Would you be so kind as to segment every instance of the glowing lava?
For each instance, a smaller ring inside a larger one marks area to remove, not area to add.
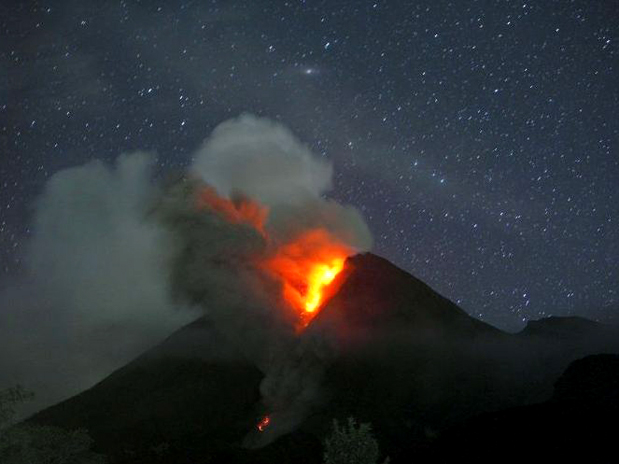
[[[307,277],[308,284],[305,299],[305,311],[312,314],[319,306],[322,301],[323,291],[325,287],[331,283],[343,268],[344,260],[339,258],[337,258],[332,260],[330,264],[315,264]]]
[[[352,254],[352,250],[337,240],[324,229],[314,229],[304,233],[291,242],[280,247],[274,256],[265,263],[266,269],[283,280],[283,295],[285,300],[299,312],[303,325],[307,325],[324,302],[326,289],[343,269],[346,257]]]
[[[270,251],[260,264],[261,268],[282,283],[283,299],[297,312],[301,327],[306,327],[325,301],[327,289],[344,267],[345,258],[355,253],[353,249],[343,243],[325,229],[315,228],[307,230],[284,243],[276,243],[270,238],[265,229],[269,209],[244,195],[235,195],[230,199],[220,196],[212,187],[204,185],[197,192],[197,206],[201,209],[209,209],[230,223],[244,224],[254,228],[266,238]]]
[[[270,423],[270,417],[267,415],[260,420],[257,425],[257,429],[261,432],[263,432]]]

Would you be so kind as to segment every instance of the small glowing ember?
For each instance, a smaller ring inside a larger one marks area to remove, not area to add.
[[[270,423],[270,418],[267,414],[267,416],[263,417],[257,425],[257,429],[261,432],[263,432]]]

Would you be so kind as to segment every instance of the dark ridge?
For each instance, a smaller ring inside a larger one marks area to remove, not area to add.
[[[435,445],[432,454],[432,460],[450,462],[465,456],[475,456],[475,463],[493,463],[508,450],[509,462],[534,461],[607,463],[616,462],[616,429],[613,425],[619,410],[619,356],[612,354],[590,355],[572,362],[556,382],[555,392],[551,399],[542,403],[512,408],[502,411],[480,415],[444,433]]]
[[[555,390],[551,401],[569,401],[585,403],[596,403],[611,408],[619,408],[619,356],[615,354],[600,354],[589,356],[571,363],[555,384]]]
[[[537,320],[529,321],[523,330],[519,334],[523,336],[542,336],[565,337],[572,337],[582,335],[587,335],[592,332],[597,330],[602,326],[600,323],[581,317],[574,316],[570,317],[559,317],[554,316]]]

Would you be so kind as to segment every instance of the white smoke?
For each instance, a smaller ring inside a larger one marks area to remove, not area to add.
[[[237,118],[226,121],[217,126],[196,155],[191,171],[217,190],[221,195],[229,197],[233,192],[239,191],[270,208],[268,231],[277,241],[285,241],[312,227],[324,227],[343,242],[360,251],[369,250],[372,242],[371,234],[363,218],[356,208],[342,205],[324,197],[332,187],[333,167],[331,162],[316,155],[287,128],[278,122],[246,114]]]
[[[158,331],[163,334],[178,326],[179,322],[187,319],[181,314],[171,310],[166,269],[171,254],[170,239],[162,228],[148,219],[147,215],[158,192],[151,182],[151,157],[142,153],[120,156],[113,168],[95,160],[83,166],[62,171],[51,178],[36,205],[34,232],[27,263],[50,301],[59,300],[76,321],[78,326],[104,326],[116,324],[140,332]]]
[[[243,192],[252,198],[270,207],[283,204],[303,202],[310,198],[317,198],[331,188],[333,169],[331,163],[316,156],[284,126],[271,120],[247,114],[224,122],[217,126],[197,154],[192,170],[206,182],[216,188],[221,195],[228,196],[235,190]]]
[[[41,406],[79,392],[102,378],[195,317],[196,313],[176,310],[170,297],[167,264],[171,250],[169,238],[161,227],[148,220],[148,211],[158,193],[151,181],[151,157],[142,153],[119,156],[115,166],[109,167],[98,161],[61,171],[50,178],[35,205],[33,231],[26,260],[27,276],[0,294],[0,384],[20,383],[36,392],[34,406]]]

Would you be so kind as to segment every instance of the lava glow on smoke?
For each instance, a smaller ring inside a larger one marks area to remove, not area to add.
[[[301,328],[307,326],[319,310],[325,299],[325,291],[343,269],[346,258],[354,253],[353,249],[343,243],[323,228],[314,228],[304,231],[291,241],[281,244],[272,243],[264,229],[269,210],[250,198],[240,195],[230,199],[222,197],[211,187],[203,186],[197,194],[197,204],[199,208],[208,208],[229,222],[243,224],[253,227],[265,237],[274,250],[260,265],[263,270],[281,282],[284,301],[297,312]]]
[[[209,208],[227,220],[232,223],[245,223],[252,226],[264,235],[264,226],[268,213],[268,209],[247,197],[243,195],[237,195],[230,199],[224,198],[218,195],[214,188],[208,186],[203,186],[200,191],[197,197],[198,208]]]

